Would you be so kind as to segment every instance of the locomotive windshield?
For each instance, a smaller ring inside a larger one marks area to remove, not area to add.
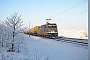
[[[48,28],[57,28],[57,26],[55,25],[48,25]]]

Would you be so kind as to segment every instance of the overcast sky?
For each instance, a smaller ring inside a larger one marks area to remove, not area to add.
[[[49,22],[53,23],[56,23],[58,27],[58,30],[66,29],[67,30],[87,30],[88,28],[88,0],[0,0],[0,20],[2,21],[6,20],[6,16],[7,17],[16,12],[17,12],[22,15],[21,17],[23,21],[24,26],[26,26],[27,27],[30,21],[31,28],[35,26],[41,25],[46,23],[46,18],[49,18],[53,19]]]

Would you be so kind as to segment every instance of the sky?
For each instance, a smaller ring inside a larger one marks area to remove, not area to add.
[[[56,23],[59,31],[64,29],[69,30],[88,30],[88,0],[0,0],[0,21],[4,21],[7,19],[5,18],[16,12],[18,12],[19,16],[20,14],[23,21],[24,26],[27,27],[28,27],[30,21],[30,28],[35,27],[33,26],[38,26],[42,25],[46,23],[46,18],[50,18],[51,20],[48,22],[52,23]]]

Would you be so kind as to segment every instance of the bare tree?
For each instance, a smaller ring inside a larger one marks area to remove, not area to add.
[[[14,12],[16,13],[11,14],[11,16],[9,17],[5,17],[8,19],[5,21],[5,25],[9,28],[11,29],[11,33],[13,38],[12,39],[12,43],[11,41],[12,48],[11,49],[13,53],[14,51],[14,43],[15,35],[19,34],[20,32],[21,34],[20,28],[21,30],[23,20],[22,22],[21,18],[21,15],[18,16],[18,13]]]

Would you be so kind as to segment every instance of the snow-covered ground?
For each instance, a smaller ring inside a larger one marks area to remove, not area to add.
[[[76,45],[64,42],[56,41],[52,39],[48,39],[39,37],[32,36],[28,37],[28,35],[23,35],[22,33],[23,39],[24,37],[24,42],[25,44],[24,49],[20,49],[20,52],[18,53],[10,52],[6,52],[0,53],[0,60],[3,56],[3,60],[88,60],[88,49],[82,47],[76,46]]]
[[[62,29],[64,30],[59,31],[59,36],[63,36],[71,38],[77,38],[84,39],[88,39],[88,30],[68,30]],[[86,36],[87,36],[87,37],[86,38]]]

